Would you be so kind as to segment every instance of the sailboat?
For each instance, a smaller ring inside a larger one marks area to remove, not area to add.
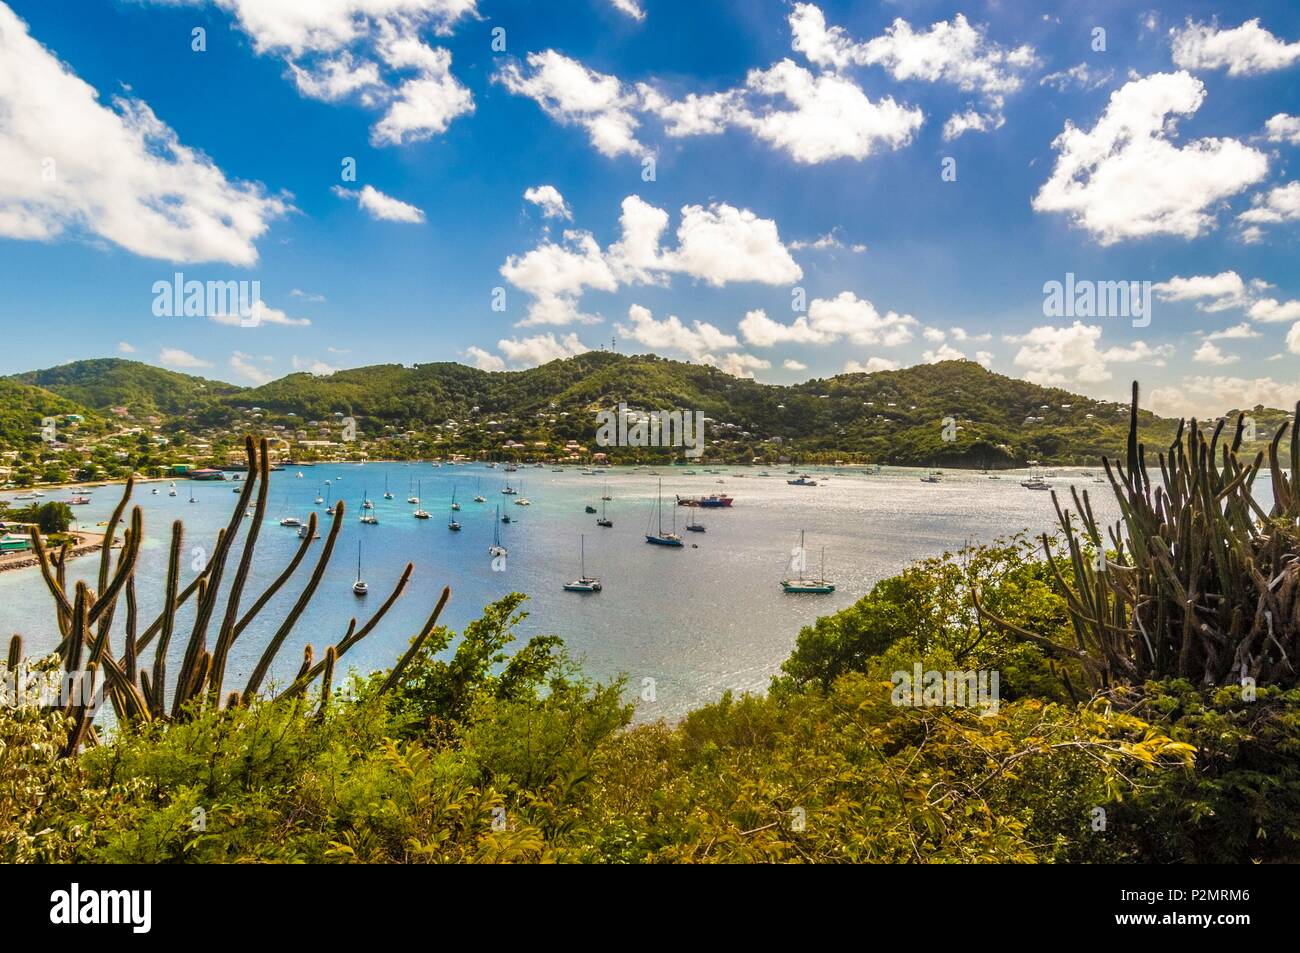
[[[501,545],[499,532],[500,518],[500,506],[496,507],[498,519],[494,524],[494,533],[493,544],[488,551],[490,556],[497,557],[503,557],[508,555],[507,549]]]
[[[691,508],[690,520],[685,529],[689,531],[701,533],[706,531],[704,524],[700,523],[696,520],[696,508]]]
[[[171,497],[177,497],[178,493],[173,483],[169,489],[168,494]]]
[[[362,524],[369,525],[377,525],[379,522],[377,514],[374,511],[373,504],[368,500],[363,498],[362,511],[359,520]]]
[[[198,502],[194,495],[192,484],[190,490],[190,496],[188,502],[192,504]]]
[[[826,580],[824,570],[824,546],[822,550],[822,567],[818,579],[805,578],[806,562],[806,551],[804,547],[804,531],[801,530],[800,543],[797,556],[799,563],[798,570],[801,575],[797,578],[789,578],[781,580],[781,586],[786,593],[800,593],[827,594],[835,591],[835,585]]]
[[[357,578],[352,587],[352,590],[356,596],[365,596],[368,592],[368,584],[362,579],[361,572],[361,543],[358,539],[358,565]]]
[[[452,506],[452,510],[449,514],[448,530],[460,532],[461,528],[461,524],[455,517],[454,510],[458,507],[453,501]]]
[[[456,491],[454,486],[452,496],[451,507],[450,507],[452,511],[458,511],[461,509],[461,505],[456,501]]]
[[[588,577],[585,572],[585,536],[582,536],[580,544],[581,548],[581,573],[579,578],[563,585],[564,590],[588,593],[593,593],[601,591],[602,585],[599,579],[594,577]]]
[[[501,492],[504,495],[516,495],[517,491],[507,482]]]
[[[158,495],[160,491],[159,492],[159,488],[155,487],[151,489],[151,495]]]
[[[413,516],[418,519],[429,519],[430,517],[429,513],[422,508],[418,508],[414,511]],[[417,494],[410,498],[407,502],[412,502],[419,503],[419,491]]]
[[[389,475],[385,474],[385,490],[383,496],[384,500],[390,500],[394,498],[393,495],[389,489],[388,476]]]
[[[606,483],[605,491],[602,497],[602,501],[611,501],[612,497],[609,493],[608,483]]]
[[[613,526],[613,521],[606,516],[606,506],[605,502],[602,502],[601,515],[596,521],[596,525],[602,527],[609,528]]]
[[[650,544],[678,547],[684,546],[682,537],[675,532],[675,518],[676,508],[673,509],[673,532],[665,534],[662,523],[662,480],[660,480],[657,500],[658,534],[645,533],[645,541]]]
[[[531,505],[530,501],[525,497],[521,495],[514,502],[515,505],[520,506],[527,506]],[[522,480],[521,482],[521,490],[522,488]]]
[[[481,495],[481,481],[476,483],[476,494],[473,500],[476,503],[485,503],[486,501],[485,497]]]
[[[413,493],[408,497],[407,502],[409,503],[418,505],[421,501],[418,493]]]
[[[363,489],[363,495],[362,510],[374,510],[374,503],[368,497],[367,491]]]

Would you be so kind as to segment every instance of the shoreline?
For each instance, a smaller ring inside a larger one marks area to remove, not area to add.
[[[103,533],[84,530],[79,530],[72,533],[82,541],[72,547],[67,555],[69,560],[101,550],[104,537]],[[39,559],[33,550],[29,552],[0,555],[0,572],[4,572],[32,568],[39,568]],[[120,546],[120,539],[114,543]],[[52,551],[51,560],[56,555]]]

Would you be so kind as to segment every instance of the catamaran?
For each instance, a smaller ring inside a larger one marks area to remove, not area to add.
[[[474,498],[474,503],[485,503],[486,501],[485,497],[481,495],[481,480],[476,483],[476,494]]]
[[[358,553],[357,578],[352,587],[354,594],[358,596],[365,596],[368,592],[368,584],[362,579],[361,570],[361,543],[358,539]]]
[[[373,504],[367,500],[363,502],[363,508],[359,517],[359,521],[363,524],[368,525],[378,525],[379,521],[378,517],[373,508]]]
[[[673,531],[665,534],[662,522],[662,483],[660,479],[657,499],[658,533],[654,534],[649,533],[645,534],[645,540],[649,544],[678,547],[684,546],[682,537],[676,533],[675,520],[675,507],[673,511]]]
[[[527,506],[531,505],[530,501],[526,497],[520,496],[514,501],[514,505],[521,506]],[[522,488],[522,480],[521,482],[521,490]]]
[[[302,525],[301,521],[299,518],[291,516],[286,516],[279,521],[279,525],[285,527],[297,527]]]
[[[806,551],[804,545],[804,531],[801,530],[800,545],[791,564],[791,568],[796,569],[800,573],[799,577],[783,579],[780,584],[786,593],[798,593],[827,594],[835,591],[835,585],[825,579],[824,564],[824,546],[822,550],[821,571],[817,578],[806,578]]]
[[[564,590],[588,593],[600,592],[603,586],[598,578],[588,576],[585,572],[585,536],[581,536],[580,540],[581,552],[581,573],[579,578],[563,585]]]

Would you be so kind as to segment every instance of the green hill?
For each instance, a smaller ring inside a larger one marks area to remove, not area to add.
[[[117,406],[128,406],[135,413],[158,412],[165,414],[180,414],[214,399],[240,392],[236,386],[159,368],[137,361],[108,358],[79,361],[48,369],[16,375],[14,380],[46,389],[83,405],[101,410]]]
[[[453,362],[359,367],[324,376],[296,373],[258,387],[244,388],[119,359],[84,361],[10,378],[92,408],[127,406],[134,416],[153,411],[165,417],[164,428],[196,434],[279,423],[300,429],[307,421],[356,416],[366,439],[405,432],[424,436],[416,445],[428,452],[475,452],[493,449],[505,440],[591,443],[596,431],[595,413],[623,402],[639,410],[674,409],[700,411],[707,416],[711,454],[734,460],[787,455],[804,460],[852,459],[901,465],[1006,466],[1037,460],[1045,464],[1096,464],[1103,454],[1116,455],[1124,448],[1128,406],[1089,398],[997,374],[969,361],[951,361],[883,372],[845,374],[784,387],[733,377],[715,368],[644,355],[590,352],[522,371],[487,372]],[[1155,447],[1171,441],[1177,423],[1143,411],[1140,422],[1143,439]],[[1259,410],[1261,436],[1273,432],[1286,413]]]
[[[67,414],[81,414],[91,421],[96,416],[86,408],[45,389],[9,379],[0,378],[0,446],[14,448],[38,445],[41,421],[44,416],[59,416]]]

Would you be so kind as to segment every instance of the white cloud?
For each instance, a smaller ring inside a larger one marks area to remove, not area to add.
[[[1226,68],[1230,76],[1247,75],[1286,68],[1300,61],[1300,42],[1284,42],[1261,26],[1257,17],[1233,29],[1219,29],[1217,24],[1194,23],[1189,19],[1184,27],[1171,29],[1173,60],[1177,66],[1187,69],[1213,69]]]
[[[1164,416],[1183,417],[1197,416],[1203,419],[1215,418],[1229,409],[1251,408],[1258,405],[1286,409],[1294,407],[1296,396],[1300,391],[1300,380],[1280,382],[1269,377],[1245,378],[1218,376],[1184,377],[1177,385],[1151,389],[1145,402],[1149,409]]]
[[[267,325],[274,325],[294,327],[304,327],[312,325],[310,319],[291,317],[281,310],[273,308],[260,299],[253,303],[250,316],[236,314],[216,313],[209,315],[209,319],[216,323],[231,326],[245,327]]]
[[[1173,349],[1167,346],[1153,348],[1141,340],[1126,347],[1099,348],[1103,328],[1099,326],[1089,326],[1077,321],[1068,327],[1038,326],[1021,335],[1008,335],[1003,338],[1008,342],[1021,345],[1012,362],[1017,367],[1022,369],[1029,381],[1045,386],[1094,385],[1110,380],[1112,375],[1107,365],[1114,363],[1144,363],[1160,367]]]
[[[747,79],[747,88],[762,95],[787,101],[792,109],[770,108],[759,113],[743,112],[734,117],[736,123],[750,129],[757,137],[786,152],[798,163],[813,164],[841,158],[862,159],[883,149],[897,149],[908,144],[924,119],[921,109],[899,104],[889,95],[873,102],[854,82],[833,74],[815,75],[787,59],[766,70],[752,70]]]
[[[640,5],[639,0],[609,0],[612,6],[621,13],[623,13],[637,21],[643,21],[645,18],[645,13]]]
[[[1071,87],[1077,87],[1086,90],[1092,90],[1108,84],[1113,80],[1115,74],[1113,69],[1101,69],[1090,67],[1088,63],[1082,62],[1066,70],[1055,72],[1042,77],[1039,82],[1040,86],[1052,86],[1060,92],[1065,92]]]
[[[533,298],[522,326],[597,322],[601,318],[581,312],[579,300],[586,289],[613,292],[623,285],[648,284],[667,286],[675,273],[690,276],[717,288],[735,282],[785,284],[799,279],[804,274],[782,243],[775,222],[721,202],[707,207],[692,204],[682,208],[676,248],[662,248],[662,238],[670,219],[668,214],[634,195],[624,198],[620,217],[621,239],[604,251],[589,231],[567,230],[559,243],[549,238],[522,256],[510,256],[500,269],[503,278]]]
[[[1205,96],[1204,84],[1184,71],[1135,79],[1111,95],[1106,111],[1089,132],[1069,122],[1052,144],[1059,154],[1052,174],[1031,202],[1037,212],[1066,212],[1076,226],[1086,229],[1104,246],[1123,240],[1164,234],[1194,238],[1214,227],[1217,204],[1265,177],[1268,158],[1261,152],[1230,138],[1202,138],[1178,147],[1172,140],[1176,126],[1171,117],[1192,115],[1200,108]]]
[[[177,262],[221,262],[248,267],[259,259],[254,242],[266,232],[271,220],[289,210],[285,200],[267,195],[260,185],[231,181],[206,156],[182,144],[174,132],[141,101],[125,95],[113,97],[113,109],[100,104],[96,91],[76,76],[28,33],[27,26],[5,4],[0,3],[0,202],[0,237],[48,241],[68,232],[86,232],[141,256]]]
[[[1300,355],[1300,322],[1298,322],[1289,329],[1286,339],[1286,343],[1289,351],[1294,354]]]
[[[927,363],[938,363],[942,361],[959,360],[966,360],[965,354],[945,343],[937,348],[924,351],[922,355],[922,360]]]
[[[558,340],[552,332],[547,334],[519,339],[502,339],[498,341],[498,347],[511,364],[524,367],[540,365],[555,360],[576,356],[590,350],[578,340],[576,334],[571,333]]]
[[[212,4],[231,14],[241,30],[251,38],[257,53],[281,58],[300,95],[329,102],[354,99],[367,108],[386,110],[370,131],[375,146],[392,145],[425,140],[445,131],[452,120],[475,109],[472,94],[450,73],[451,55],[445,48],[429,46],[419,38],[423,30],[446,36],[459,20],[477,17],[476,0],[211,0]],[[161,4],[203,6],[207,0],[153,0]]]
[[[952,114],[944,125],[942,134],[945,141],[950,141],[958,138],[968,132],[986,132],[999,128],[1006,123],[1004,116],[997,110],[987,113],[981,113],[972,108],[968,108],[965,112]]]
[[[809,3],[797,3],[789,18],[794,48],[817,65],[839,69],[852,65],[880,65],[895,79],[947,83],[967,91],[977,91],[987,94],[1006,94],[1020,89],[1024,73],[1036,64],[1033,47],[1026,45],[1008,49],[989,39],[984,28],[972,26],[960,12],[950,21],[935,22],[928,30],[918,32],[905,20],[896,18],[884,34],[864,42],[853,42],[841,27],[827,27],[822,10]]]
[[[471,359],[474,366],[481,370],[488,371],[500,371],[505,369],[505,363],[503,359],[477,346],[471,346],[466,349],[463,356]]]
[[[933,327],[925,327],[922,332],[922,336],[928,341],[932,343],[941,343],[945,341],[947,336],[945,331],[941,329]]]
[[[634,135],[639,123],[633,112],[637,105],[637,95],[616,77],[590,70],[580,63],[553,50],[527,55],[528,74],[514,62],[504,66],[493,78],[512,93],[534,99],[553,120],[563,125],[576,125],[585,128],[596,150],[608,157],[646,152]]]
[[[973,342],[985,342],[991,340],[992,336],[990,333],[978,334],[972,334],[961,327],[952,327],[949,332],[955,341],[962,342],[970,341]]]
[[[912,316],[891,312],[881,315],[871,302],[846,291],[831,299],[813,299],[806,315],[800,315],[787,325],[768,317],[765,311],[758,309],[748,312],[739,324],[739,329],[746,343],[760,347],[770,347],[781,343],[826,344],[842,339],[863,345],[899,346],[911,340],[913,327],[918,323]]]
[[[158,362],[164,366],[176,369],[195,369],[212,367],[211,363],[200,358],[182,349],[171,347],[164,347],[159,351]]]
[[[572,220],[572,212],[559,191],[553,185],[542,185],[535,187],[531,187],[525,190],[524,199],[540,208],[544,218],[556,218]]]
[[[1249,339],[1259,338],[1263,335],[1245,322],[1205,335],[1206,341]]]
[[[291,359],[291,365],[295,371],[309,373],[316,376],[328,376],[337,372],[339,368],[312,357],[301,357],[294,354]]]
[[[417,207],[389,196],[367,184],[359,191],[346,188],[341,185],[333,186],[332,191],[339,197],[355,202],[375,220],[411,223],[420,223],[425,221],[425,213]]]
[[[791,250],[812,250],[816,251],[837,250],[846,250],[856,253],[864,253],[867,249],[865,244],[857,243],[847,244],[842,241],[838,235],[839,227],[835,226],[831,231],[812,240],[797,240],[789,242],[787,247]]]
[[[793,359],[786,359],[781,363],[784,369],[798,372],[807,370],[808,366],[800,361]]]
[[[1207,338],[1193,354],[1193,361],[1215,365],[1227,365],[1239,361],[1239,357],[1222,351],[1216,343]]]
[[[1260,299],[1252,303],[1247,312],[1248,316],[1253,320],[1263,323],[1283,323],[1300,319],[1300,300],[1290,300],[1283,303],[1272,297]]]
[[[1300,179],[1255,195],[1252,199],[1252,207],[1238,215],[1237,220],[1247,225],[1243,234],[1249,243],[1255,241],[1262,235],[1259,226],[1300,220]]]
[[[119,341],[117,345],[117,349],[119,353],[128,354],[136,353],[136,348],[127,341]]]
[[[901,366],[899,362],[881,357],[871,357],[865,362],[859,362],[855,360],[850,360],[846,362],[843,373],[873,373],[884,371],[896,370]]]
[[[700,359],[701,363],[717,367],[725,373],[735,377],[753,379],[756,371],[771,368],[770,362],[756,356],[744,353],[732,353],[716,357],[709,355],[703,355]]]
[[[299,298],[310,303],[324,303],[326,300],[325,296],[320,294],[307,292],[300,289],[294,288],[289,293],[291,297]]]
[[[1294,145],[1300,145],[1300,116],[1294,116],[1283,113],[1278,113],[1271,117],[1265,124],[1265,134],[1268,140],[1274,142],[1284,142]]]
[[[1173,277],[1167,281],[1154,284],[1151,288],[1161,300],[1174,302],[1193,301],[1199,310],[1215,312],[1243,306],[1248,300],[1248,289],[1245,281],[1235,271],[1225,271],[1213,276]]]
[[[254,358],[236,350],[231,356],[228,363],[232,371],[239,377],[256,385],[262,385],[274,379],[274,375],[256,364]]]
[[[628,317],[630,324],[619,324],[616,329],[622,335],[648,347],[657,353],[667,350],[682,352],[694,360],[700,360],[714,350],[738,347],[740,343],[735,336],[722,331],[714,325],[696,320],[688,327],[674,315],[657,322],[648,309],[634,304],[629,308]]]

